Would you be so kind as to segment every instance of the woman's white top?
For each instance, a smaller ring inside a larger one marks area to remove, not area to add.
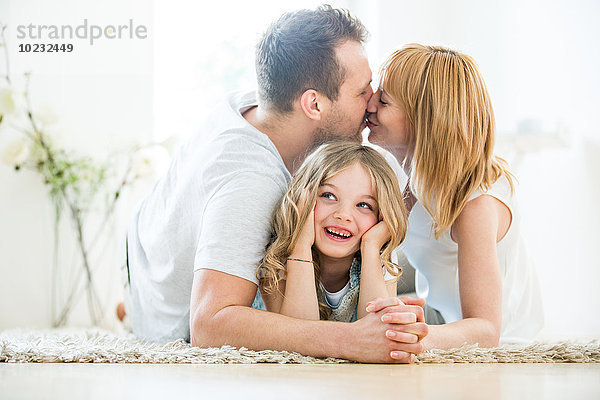
[[[506,205],[512,214],[512,220],[508,232],[497,244],[497,253],[502,281],[502,319],[501,342],[520,342],[533,339],[543,326],[544,317],[537,275],[532,261],[529,256],[520,231],[520,222],[521,218],[517,204],[511,192],[510,185],[506,177],[500,177],[485,194],[479,189],[468,199],[471,200],[483,194],[491,195]],[[417,270],[415,281],[417,296],[426,299],[428,305],[440,311],[447,324],[462,319],[460,296],[459,292],[458,249],[457,243],[451,239],[450,230],[446,231],[436,240],[433,234],[433,219],[418,200],[410,212],[407,236],[402,249],[411,265]]]

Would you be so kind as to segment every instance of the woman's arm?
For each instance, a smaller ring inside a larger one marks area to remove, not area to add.
[[[469,202],[452,227],[451,236],[458,244],[459,286],[463,319],[455,322],[443,325],[428,325],[429,333],[422,341],[425,351],[433,348],[444,349],[458,347],[465,343],[476,343],[484,347],[498,346],[501,329],[502,302],[502,285],[497,256],[496,243],[504,237],[511,224],[511,213],[504,204],[491,196],[483,195]],[[384,314],[385,322],[397,323],[405,320],[406,315],[392,311]],[[385,305],[385,299],[376,299],[371,305],[370,312],[379,312]],[[409,343],[404,335],[392,339],[399,342]]]
[[[436,348],[445,349],[457,347],[465,343],[477,343],[484,347],[493,347],[498,345],[501,330],[502,316],[502,285],[497,255],[497,242],[504,236],[510,225],[510,213],[504,204],[491,196],[483,195],[467,203],[463,211],[452,226],[451,235],[458,245],[459,287],[463,320],[439,326],[430,326],[430,332],[423,342],[426,349]]]
[[[396,297],[395,289],[391,296],[384,280],[383,269],[381,263],[380,252],[381,248],[389,238],[390,234],[385,222],[381,221],[366,231],[361,240],[361,274],[357,316],[358,320],[368,314],[366,310],[367,303],[377,298]]]

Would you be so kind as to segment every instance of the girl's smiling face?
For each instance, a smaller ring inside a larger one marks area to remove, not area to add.
[[[379,221],[379,213],[378,204],[375,197],[370,176],[359,163],[355,163],[327,180],[318,188],[317,199],[314,212],[315,226],[315,246],[318,252],[325,256],[337,259],[352,256],[360,249],[361,238],[365,232]]]

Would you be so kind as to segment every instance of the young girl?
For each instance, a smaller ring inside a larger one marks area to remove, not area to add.
[[[410,181],[406,189],[407,206],[410,210],[404,253],[418,272],[416,282],[417,295],[425,297],[429,306],[439,310],[446,325],[430,326],[429,334],[423,341],[424,348],[450,348],[466,343],[478,343],[483,346],[495,346],[500,341],[531,339],[543,325],[543,314],[535,271],[525,249],[520,232],[520,214],[513,195],[515,181],[504,161],[493,155],[494,141],[494,117],[489,95],[473,58],[445,48],[416,45],[410,45],[390,55],[382,68],[381,86],[368,104],[369,140],[386,148],[402,163]],[[370,311],[376,311],[385,305],[386,300],[381,300]]]
[[[391,260],[392,251],[405,239],[406,213],[396,175],[381,155],[375,150],[357,143],[333,143],[318,149],[295,175],[290,186],[273,215],[273,239],[267,250],[263,263],[257,272],[260,284],[260,291],[267,310],[302,319],[326,319],[350,322],[367,315],[366,304],[375,298],[395,296],[397,278],[401,271]]]

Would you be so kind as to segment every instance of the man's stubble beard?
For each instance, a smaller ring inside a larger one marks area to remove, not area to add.
[[[360,122],[360,124],[352,135],[348,135],[348,131],[338,131],[339,127],[344,120],[348,119],[342,114],[336,111],[323,126],[316,129],[313,133],[313,141],[310,149],[314,149],[326,143],[338,141],[350,141],[360,143],[362,143],[362,129],[361,128],[364,117]]]

